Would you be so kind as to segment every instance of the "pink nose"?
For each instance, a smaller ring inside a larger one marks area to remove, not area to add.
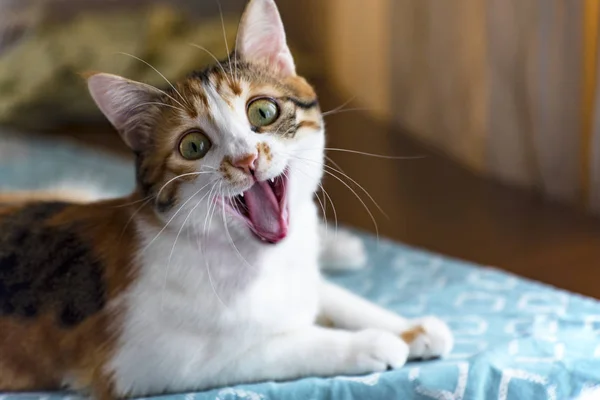
[[[256,168],[257,154],[247,154],[233,161],[233,166],[234,166],[245,171],[254,171]]]

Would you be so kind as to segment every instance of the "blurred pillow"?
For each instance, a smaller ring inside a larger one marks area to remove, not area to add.
[[[139,60],[119,53],[127,53],[145,60],[171,80],[179,79],[191,71],[214,61],[210,54],[190,45],[194,43],[204,47],[221,59],[227,56],[220,16],[215,11],[206,17],[199,16],[176,4],[152,3],[142,0],[116,2],[49,0],[53,6],[44,8],[39,1],[15,0],[4,0],[0,4],[0,112],[0,124],[9,124],[20,128],[53,129],[65,124],[95,123],[102,118],[91,101],[80,73],[91,70],[113,73],[161,87],[167,87],[166,82],[156,72]],[[239,14],[225,14],[224,23],[227,40],[230,45],[234,44]],[[300,70],[308,70],[303,56],[297,55]]]

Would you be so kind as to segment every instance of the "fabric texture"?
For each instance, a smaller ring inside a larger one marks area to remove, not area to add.
[[[447,321],[453,330],[456,338],[456,346],[450,356],[442,360],[410,363],[400,370],[358,377],[312,378],[292,382],[276,383],[272,382],[221,389],[205,392],[159,397],[167,400],[370,399],[571,399],[600,386],[600,302],[523,279],[492,268],[474,265],[385,240],[377,240],[370,235],[362,234],[370,256],[365,270],[331,275],[332,280],[377,303],[410,318],[434,314]],[[120,194],[130,190],[133,179],[132,166],[120,159],[69,143],[58,145],[42,139],[24,141],[18,136],[0,134],[0,190],[11,188],[27,189],[50,185],[65,178],[70,181],[83,179],[104,186],[109,193]],[[0,394],[1,400],[56,399],[75,399],[75,395],[43,393],[39,394]]]

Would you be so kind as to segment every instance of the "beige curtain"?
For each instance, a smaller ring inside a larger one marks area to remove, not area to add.
[[[441,150],[474,171],[513,184],[541,191],[550,197],[600,211],[600,105],[598,100],[597,75],[599,0],[376,0],[368,7],[351,7],[352,0],[344,2],[332,0],[329,14],[329,53],[335,67],[332,74],[345,91],[357,93],[356,78],[360,71],[369,71],[376,76],[369,78],[367,88],[358,90],[359,101],[377,110],[377,115],[386,117],[405,127],[421,140]],[[365,37],[375,46],[369,50],[351,44]]]

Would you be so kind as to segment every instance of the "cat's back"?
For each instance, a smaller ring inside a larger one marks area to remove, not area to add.
[[[132,254],[136,245],[135,231],[126,225],[130,214],[120,200],[88,204],[79,204],[57,201],[38,201],[21,204],[0,202],[0,390],[33,390],[57,388],[65,384],[84,387],[99,379],[88,371],[98,370],[92,366],[101,366],[110,355],[113,326],[117,326],[118,310],[105,307],[128,286],[133,274]],[[74,382],[64,382],[65,375],[72,377]]]

